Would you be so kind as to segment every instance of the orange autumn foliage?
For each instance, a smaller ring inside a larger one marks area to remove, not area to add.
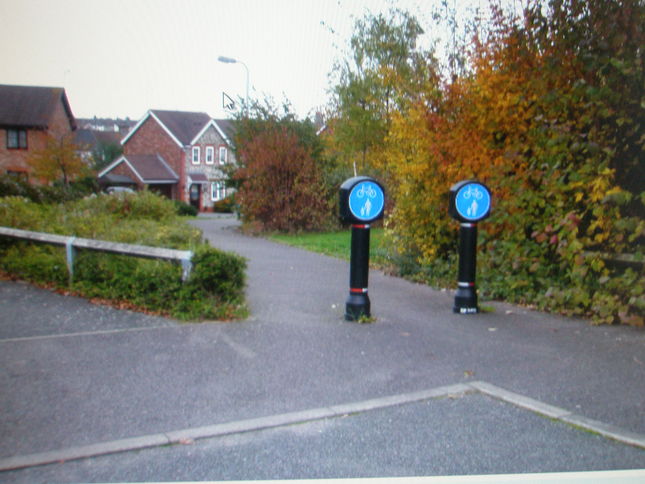
[[[411,103],[391,115],[391,123],[383,148],[382,165],[376,167],[387,174],[395,206],[387,222],[394,260],[413,260],[419,277],[436,281],[448,273],[446,263],[454,264],[457,226],[447,215],[448,189],[459,180],[477,178],[494,191],[493,217],[480,225],[480,276],[485,294],[594,318],[598,321],[642,324],[645,302],[642,264],[625,266],[612,262],[612,254],[640,254],[645,235],[642,149],[644,142],[642,91],[643,81],[642,48],[645,5],[636,1],[622,0],[608,10],[605,2],[570,0],[550,3],[546,14],[537,2],[529,6],[521,19],[511,18],[498,9],[487,37],[473,39],[469,74],[443,84],[432,78]]]

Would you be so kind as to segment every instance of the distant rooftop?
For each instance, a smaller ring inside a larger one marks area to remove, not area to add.
[[[125,119],[119,118],[100,118],[94,117],[92,118],[77,118],[77,123],[80,128],[89,129],[94,131],[117,132],[122,134],[128,132],[137,122],[126,117]]]

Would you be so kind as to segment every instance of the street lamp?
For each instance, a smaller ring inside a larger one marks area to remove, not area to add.
[[[219,56],[217,61],[224,63],[238,63],[243,65],[246,70],[246,102],[245,100],[246,108],[246,112],[247,118],[249,111],[249,70],[246,64],[243,62],[234,58],[223,56]]]

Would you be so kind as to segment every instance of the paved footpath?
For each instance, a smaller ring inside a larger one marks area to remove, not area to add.
[[[248,257],[248,296],[252,317],[244,322],[187,324],[91,304],[78,298],[65,297],[19,283],[0,283],[0,482],[94,482],[375,477],[531,473],[645,469],[645,331],[627,327],[592,326],[588,322],[553,316],[495,302],[493,313],[465,316],[452,314],[453,295],[371,271],[370,295],[375,323],[365,325],[343,321],[349,269],[346,262],[239,234],[233,218],[210,216],[194,221],[213,245]],[[620,474],[621,482],[642,482],[645,473]]]

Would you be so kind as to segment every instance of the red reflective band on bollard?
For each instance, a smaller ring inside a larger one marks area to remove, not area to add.
[[[362,294],[366,294],[368,292],[368,288],[350,288],[350,293]]]
[[[458,286],[461,287],[474,287],[475,285],[475,283],[473,282],[458,282]]]
[[[352,227],[362,229],[369,229],[370,227],[370,225],[368,224],[352,224]]]

